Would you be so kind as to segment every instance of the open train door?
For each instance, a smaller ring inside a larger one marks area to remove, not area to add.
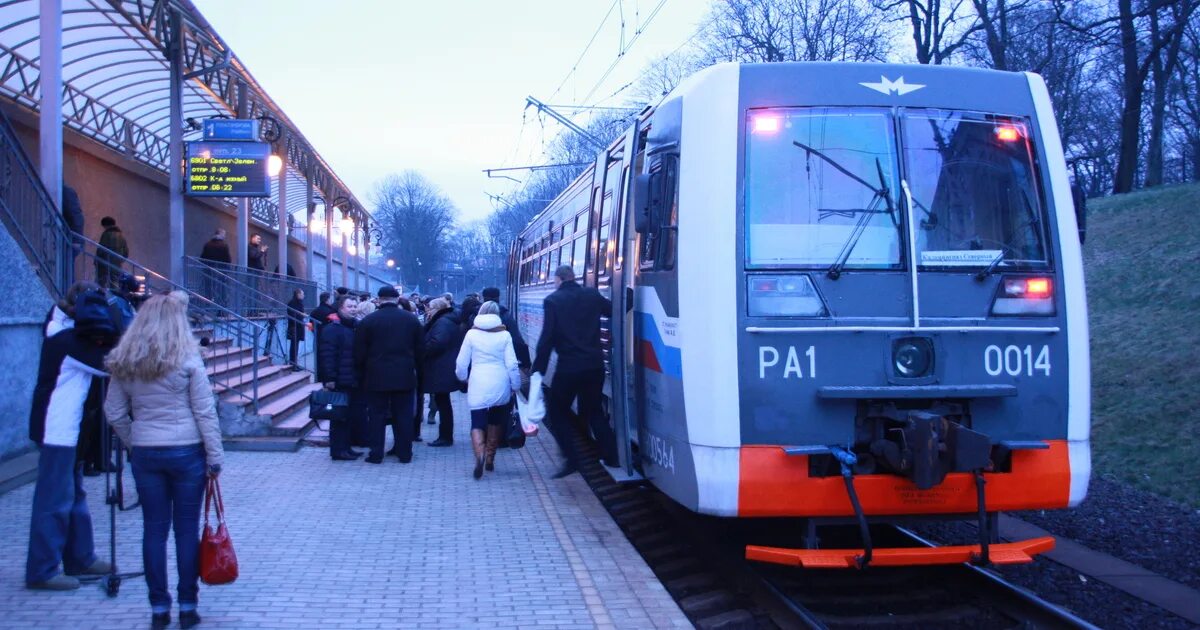
[[[621,159],[620,178],[613,220],[612,241],[615,252],[611,277],[611,296],[613,311],[610,321],[611,417],[616,438],[620,469],[609,471],[617,482],[642,480],[635,458],[634,447],[639,439],[637,407],[634,395],[633,303],[636,262],[636,233],[633,228],[633,208],[638,171],[641,136],[637,120],[625,134],[622,154],[611,159]]]

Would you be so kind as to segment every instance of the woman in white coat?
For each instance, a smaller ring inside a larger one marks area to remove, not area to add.
[[[475,479],[481,479],[484,469],[494,471],[494,457],[510,413],[509,403],[515,390],[520,388],[520,374],[511,336],[501,322],[499,305],[495,302],[488,302],[481,306],[472,328],[466,334],[456,361],[456,375],[459,380],[468,382],[467,398],[471,411],[471,437],[476,461],[473,473]]]

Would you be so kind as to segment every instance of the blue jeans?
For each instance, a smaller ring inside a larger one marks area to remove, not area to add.
[[[181,609],[195,608],[198,598],[200,512],[206,485],[206,463],[205,452],[200,444],[174,447],[133,447],[131,459],[132,470],[142,507],[144,522],[143,549],[144,568],[151,607],[156,612],[168,612],[172,602],[168,587],[166,545],[169,531],[174,528],[178,574],[178,593]]]
[[[83,486],[82,463],[76,463],[76,447],[44,445],[40,450],[37,479],[34,493],[26,570],[26,582],[30,584],[49,580],[58,574],[61,562],[68,573],[79,573],[91,566],[95,561],[92,523]]]

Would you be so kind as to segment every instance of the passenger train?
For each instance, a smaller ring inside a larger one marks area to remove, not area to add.
[[[720,64],[693,75],[634,121],[583,174],[530,223],[513,245],[508,267],[510,306],[531,345],[541,331],[543,298],[553,290],[553,270],[562,263],[613,300],[613,317],[604,323],[609,372],[604,399],[626,473],[640,476],[692,511],[728,517],[804,517],[810,525],[802,549],[748,547],[751,559],[810,567],[975,561],[1024,562],[1053,545],[1052,539],[999,544],[994,519],[999,511],[1073,507],[1085,497],[1090,475],[1090,384],[1087,317],[1081,251],[1083,208],[1073,197],[1047,87],[1037,74],[936,66],[824,63]],[[873,549],[866,523],[950,516],[980,520],[979,544],[928,550]],[[820,550],[816,527],[835,522],[859,523],[864,546],[842,551]]]

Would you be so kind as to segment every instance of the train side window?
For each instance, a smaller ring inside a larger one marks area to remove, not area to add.
[[[641,235],[641,268],[645,269],[649,268],[667,270],[674,268],[677,221],[678,157],[668,154],[657,164],[652,167],[649,184],[649,231]]]
[[[576,277],[581,279],[584,273],[586,257],[586,243],[587,239],[586,235],[581,235],[575,239],[574,248],[574,253],[572,263],[572,267]]]
[[[556,269],[560,264],[560,249],[555,248],[550,251],[549,258],[549,269],[552,271]]]

